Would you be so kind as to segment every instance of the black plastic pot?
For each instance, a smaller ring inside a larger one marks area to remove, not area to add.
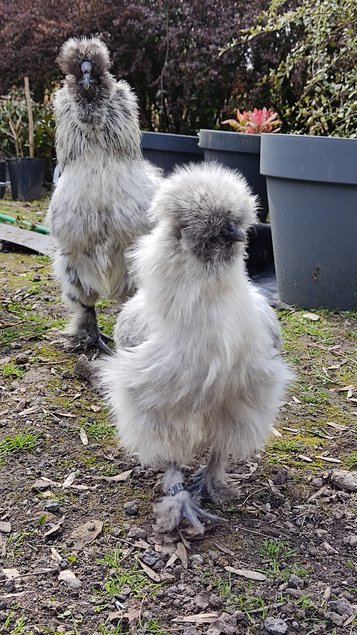
[[[199,162],[204,160],[203,152],[198,146],[198,136],[178,135],[169,133],[147,132],[142,132],[142,150],[144,158],[148,160],[164,170],[164,174],[168,174],[177,165],[182,165],[191,162]]]
[[[6,161],[0,161],[0,182],[6,183]],[[0,199],[4,198],[5,194],[6,188],[5,186],[0,186]]]
[[[8,159],[8,165],[11,184],[12,197],[14,200],[31,201],[40,198],[42,194],[42,189],[44,174],[44,162],[42,159],[22,158],[20,159]]]
[[[248,236],[247,259],[246,263],[248,272],[251,277],[256,276],[267,270],[271,270],[274,266],[274,259],[271,228],[270,223],[256,223],[250,230]]]
[[[261,145],[261,170],[267,179],[269,205],[278,289],[281,301],[309,309],[320,307],[344,310],[357,310],[357,139],[274,134],[263,134]]]
[[[265,176],[260,174],[260,153],[261,135],[245,134],[233,132],[214,130],[203,130],[199,130],[199,147],[203,150],[205,161],[216,161],[231,168],[238,169],[244,176],[252,188],[255,194],[259,196],[260,204],[261,208],[258,214],[260,221],[264,222],[268,214],[268,205],[266,183]]]

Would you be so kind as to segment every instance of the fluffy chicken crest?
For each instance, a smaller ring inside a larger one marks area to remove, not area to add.
[[[88,60],[92,63],[94,68],[101,74],[109,70],[111,63],[108,49],[104,43],[98,38],[71,38],[64,43],[58,56],[57,61],[61,69],[65,75],[72,74],[70,75],[80,76],[80,66],[83,60]]]

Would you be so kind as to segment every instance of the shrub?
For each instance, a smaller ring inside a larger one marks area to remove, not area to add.
[[[254,26],[247,31],[243,41],[251,44],[263,35],[274,33],[285,38],[290,37],[290,45],[286,50],[279,64],[268,72],[261,83],[270,93],[271,101],[281,114],[290,131],[307,134],[322,135],[357,136],[357,33],[355,27],[357,20],[357,5],[355,0],[317,0],[313,3],[309,0],[299,0],[294,8],[290,8],[286,0],[272,0],[268,10],[262,13],[257,19]]]
[[[26,102],[24,94],[21,90],[16,89],[12,89],[8,95],[0,98],[0,125],[1,151],[7,156],[23,157],[29,155],[28,126],[28,116]],[[54,155],[54,122],[51,103],[48,101],[42,104],[33,103],[34,134],[35,156],[39,158],[51,159]]]

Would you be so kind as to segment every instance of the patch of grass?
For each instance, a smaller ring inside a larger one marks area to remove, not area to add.
[[[4,458],[8,455],[16,454],[21,452],[32,451],[34,448],[39,435],[36,435],[29,432],[27,433],[20,432],[12,436],[5,436],[0,442],[0,458]]]
[[[21,548],[26,539],[33,535],[33,531],[32,531],[15,532],[11,533],[7,539],[6,545],[7,553],[8,558],[13,559],[18,556],[23,552]]]
[[[111,440],[116,436],[115,427],[111,423],[106,420],[99,420],[88,424],[89,423],[84,424],[85,430],[91,437],[97,441],[107,440]]]
[[[33,635],[33,631],[28,630],[26,626],[26,622],[25,618],[21,618],[17,619],[15,623],[12,625],[13,619],[13,615],[10,611],[5,621],[0,629],[0,633],[3,633],[9,635]],[[10,629],[12,630],[7,630]]]
[[[167,631],[162,630],[158,623],[157,619],[152,619],[146,622],[145,623],[145,632],[151,635],[170,635]]]
[[[354,451],[344,457],[344,462],[347,467],[352,470],[357,470],[357,451]]]
[[[109,626],[109,627],[102,624],[99,627],[99,631],[100,635],[125,635],[123,634],[128,632],[126,628],[123,632],[121,625],[120,624],[116,626]]]
[[[24,369],[16,365],[16,363],[12,360],[3,365],[2,369],[2,373],[4,378],[14,378],[12,377],[18,378],[22,377],[24,373]]]
[[[104,587],[108,594],[113,597],[120,593],[126,587],[130,588],[132,596],[139,598],[143,598],[147,595],[148,591],[154,596],[158,590],[162,585],[151,582],[142,571],[137,561],[130,565],[125,560],[125,566],[121,547],[117,547],[115,550],[107,554],[103,559],[98,562],[100,564],[107,564],[111,569],[116,571],[105,582]]]
[[[259,551],[259,555],[263,562],[264,568],[264,572],[271,577],[281,577],[286,580],[292,573],[301,576],[305,576],[309,574],[309,571],[303,567],[296,566],[287,562],[297,554],[296,549],[290,549],[285,542],[277,539],[266,539],[261,545]]]

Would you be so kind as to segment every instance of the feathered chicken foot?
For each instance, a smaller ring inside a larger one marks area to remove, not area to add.
[[[234,481],[227,476],[225,472],[225,461],[217,452],[212,452],[207,466],[197,471],[192,478],[188,490],[195,498],[218,503],[226,502],[239,497],[239,491],[235,486]]]
[[[76,332],[73,338],[78,341],[78,347],[83,346],[85,350],[90,347],[96,347],[104,353],[110,355],[114,354],[113,353],[112,349],[108,347],[107,343],[113,342],[113,339],[101,332],[98,327],[97,323],[96,314],[94,306],[88,306],[82,305],[82,310],[76,326]]]
[[[177,466],[172,466],[165,474],[162,481],[164,491],[166,495],[161,501],[154,506],[154,510],[157,520],[155,529],[160,532],[169,532],[176,528],[182,520],[186,520],[203,535],[204,531],[204,523],[221,522],[227,522],[223,518],[205,511],[200,506],[198,502],[194,500],[185,485],[182,473]]]

